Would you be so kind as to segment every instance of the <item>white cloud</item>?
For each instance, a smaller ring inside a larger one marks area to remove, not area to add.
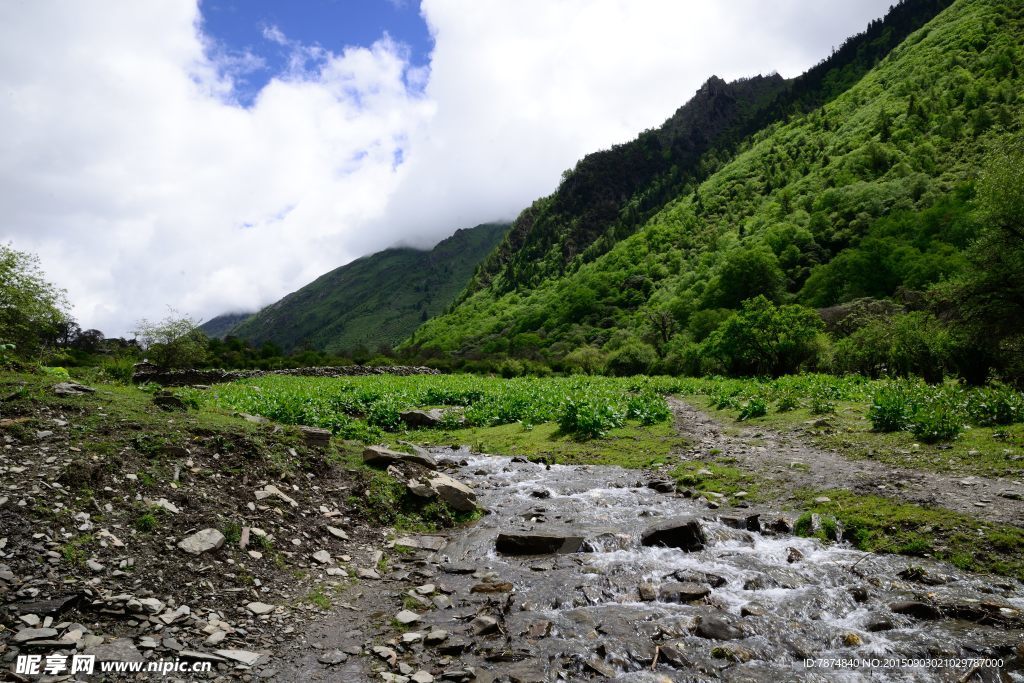
[[[461,227],[515,214],[532,200],[553,190],[560,173],[589,151],[621,142],[667,118],[712,73],[728,78],[776,70],[789,77],[804,69],[885,10],[886,2],[809,1],[704,3],[595,1],[527,2],[425,0],[422,9],[437,40],[429,69],[410,69],[405,48],[384,36],[371,47],[349,48],[339,54],[293,42],[276,27],[266,27],[265,37],[293,50],[290,69],[261,90],[249,109],[237,106],[232,79],[264,66],[256,55],[225,54],[201,34],[197,7],[186,2],[95,3],[0,2],[0,239],[39,253],[50,277],[68,290],[81,324],[123,334],[142,316],[158,317],[167,305],[200,317],[267,304],[353,257],[400,242],[426,245]]]

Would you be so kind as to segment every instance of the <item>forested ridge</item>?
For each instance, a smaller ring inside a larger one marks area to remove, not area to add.
[[[1019,296],[1011,286],[1020,247],[1009,238],[1019,229],[1019,193],[1013,175],[1020,155],[1022,6],[993,0],[964,0],[929,18],[946,3],[902,3],[816,68],[790,83],[769,76],[728,84],[713,79],[659,131],[648,131],[631,143],[583,159],[553,195],[537,201],[517,219],[505,242],[481,266],[473,283],[449,314],[425,323],[405,346],[419,355],[452,355],[463,366],[507,360],[508,373],[546,367],[581,371],[770,374],[812,369],[939,376],[952,371],[979,381],[992,372],[1019,373],[1020,323],[1005,324]],[[697,161],[666,147],[657,156],[653,140],[680,140],[678,124],[689,108],[709,107],[726,117]],[[661,176],[627,160],[657,157],[673,169]],[[1001,272],[1005,285],[978,283],[979,272]],[[757,338],[773,326],[788,333],[782,341]],[[997,264],[984,243],[1004,244]],[[743,127],[768,120],[767,125],[740,139]],[[988,316],[976,313],[981,300],[986,301]],[[901,30],[910,34],[889,51]]]

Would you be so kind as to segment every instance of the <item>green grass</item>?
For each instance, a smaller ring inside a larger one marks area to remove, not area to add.
[[[805,511],[821,514],[825,518],[832,516],[843,526],[843,538],[864,551],[902,554],[910,556],[927,556],[946,561],[964,570],[1011,576],[1024,580],[1024,528],[987,523],[972,517],[947,510],[894,501],[885,497],[859,495],[846,490],[836,489],[824,491],[801,491],[798,496]],[[814,499],[823,495],[831,500],[827,503],[815,503]]]
[[[332,602],[329,596],[326,594],[321,586],[316,586],[305,597],[304,602],[305,602],[323,610],[328,610],[332,606]]]
[[[736,493],[747,492],[742,498],[748,501],[756,501],[760,499],[760,486],[755,476],[740,469],[724,463],[724,458],[721,462],[707,461],[687,461],[680,464],[671,471],[671,475],[681,487],[692,488],[697,491],[719,493],[735,501]]]
[[[1024,470],[1024,424],[989,427],[972,427],[965,429],[957,439],[947,442],[930,444],[919,439],[909,432],[875,432],[867,414],[871,402],[866,399],[857,401],[836,401],[835,413],[827,416],[814,415],[809,406],[783,412],[771,411],[765,416],[741,423],[748,429],[760,426],[780,432],[795,432],[822,448],[833,450],[855,459],[871,459],[896,466],[959,474],[971,474],[990,477],[1019,476]],[[717,419],[725,420],[727,426],[739,425],[735,410],[729,408],[716,410],[714,397],[706,395],[689,395],[685,400],[703,409],[711,411]],[[823,418],[822,426],[814,425]]]
[[[419,430],[409,436],[427,445],[467,445],[479,452],[512,456],[532,457],[562,464],[616,465],[631,468],[651,467],[668,462],[672,453],[686,445],[686,441],[675,434],[673,426],[667,423],[645,426],[634,423],[608,431],[604,437],[581,441],[563,433],[556,424],[546,423],[528,428],[518,424],[450,430]]]

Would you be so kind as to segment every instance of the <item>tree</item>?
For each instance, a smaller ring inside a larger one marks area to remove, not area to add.
[[[1010,365],[1009,372],[1019,380],[1024,378],[1024,368],[1020,359],[1024,354],[1024,136],[1020,136],[991,155],[977,186],[977,202],[983,226],[980,236],[969,252],[973,267],[950,291],[948,300],[953,303],[956,316],[966,329],[971,341],[978,351],[1007,359]]]
[[[146,354],[149,361],[166,368],[179,368],[194,367],[204,361],[208,354],[208,340],[205,334],[199,329],[197,320],[177,314],[173,309],[169,309],[168,316],[160,322],[152,323],[145,319],[140,320],[133,331]]]
[[[766,375],[777,376],[798,371],[803,366],[815,360],[819,347],[819,334],[825,325],[815,311],[799,305],[785,305],[777,307],[764,296],[758,296],[743,303],[741,311],[727,320],[707,338],[702,346],[705,354],[720,361],[728,373],[740,375]]]
[[[727,253],[705,295],[704,307],[738,308],[743,301],[761,294],[771,301],[778,301],[783,294],[786,280],[774,253],[762,244],[751,248],[737,248]]]
[[[0,244],[0,344],[14,344],[16,353],[23,357],[35,356],[44,348],[53,343],[66,328],[70,317],[66,311],[67,304],[65,291],[44,280],[37,256],[15,250],[8,245]]]

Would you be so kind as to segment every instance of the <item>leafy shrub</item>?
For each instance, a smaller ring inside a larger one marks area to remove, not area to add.
[[[71,378],[66,368],[62,367],[53,367],[41,366],[40,369],[42,373],[50,377],[64,381],[70,381]]]
[[[810,408],[811,415],[822,415],[835,413],[836,407],[835,402],[830,399],[827,393],[816,393],[811,397]]]
[[[558,419],[558,425],[563,432],[582,438],[594,438],[604,436],[608,430],[622,426],[623,422],[622,416],[611,404],[600,401],[586,400],[577,400],[569,397],[562,405]]]
[[[649,425],[667,421],[670,416],[670,410],[664,397],[656,393],[648,391],[631,396],[627,402],[626,418],[639,420],[643,425]]]
[[[791,392],[785,392],[777,399],[776,406],[776,410],[779,412],[789,412],[798,408],[800,404],[797,396]]]
[[[927,443],[933,443],[953,440],[959,436],[964,428],[963,419],[949,406],[938,400],[918,407],[911,420],[911,428],[914,435],[921,440]]]
[[[1008,425],[1024,421],[1024,395],[1010,387],[998,386],[999,387],[979,388],[969,393],[965,403],[965,409],[971,421],[976,425],[985,427],[1000,425]]]
[[[951,365],[951,353],[952,343],[945,327],[932,315],[921,312],[913,312],[886,319],[882,318],[874,320],[834,345],[833,369],[838,372],[863,374],[872,377],[890,376],[899,377],[922,376],[926,381],[935,382],[941,381],[947,368]]]
[[[894,385],[883,388],[875,394],[868,412],[868,417],[872,424],[873,430],[881,432],[894,432],[904,430],[909,425],[912,414],[912,408],[906,394]]]
[[[613,376],[629,376],[647,373],[658,361],[658,356],[653,347],[646,343],[631,339],[609,355],[605,368],[606,372]]]
[[[369,407],[366,418],[368,424],[379,427],[388,431],[396,431],[401,427],[402,422],[399,416],[400,411],[396,402],[384,399],[375,402]]]
[[[757,397],[753,397],[746,401],[741,407],[738,419],[742,421],[767,415],[767,405],[765,401]]]

